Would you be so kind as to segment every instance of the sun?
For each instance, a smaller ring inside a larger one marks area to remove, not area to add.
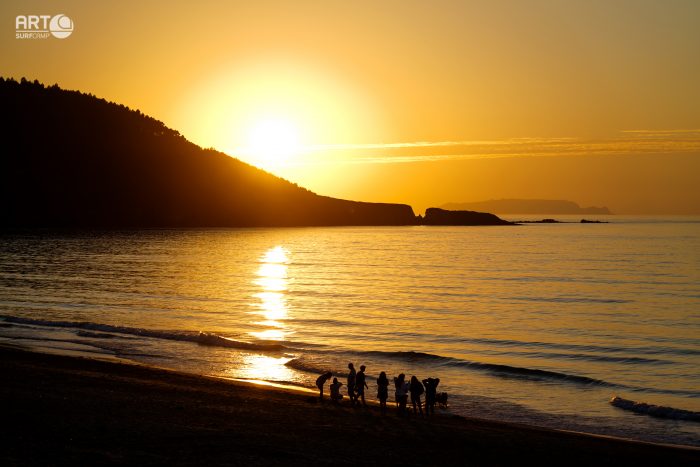
[[[246,143],[241,152],[250,162],[265,169],[274,170],[294,162],[294,158],[301,152],[301,135],[299,127],[290,119],[279,117],[265,117],[252,122],[247,131]]]

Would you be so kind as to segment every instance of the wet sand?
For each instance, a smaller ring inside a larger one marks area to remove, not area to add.
[[[2,419],[0,426],[0,464],[5,465],[299,465],[331,464],[336,465],[633,465],[700,465],[700,450],[677,448],[456,417],[445,413],[429,419],[397,417],[390,402],[388,415],[382,417],[377,408],[352,408],[344,404],[319,403],[313,395],[132,365],[0,348]]]

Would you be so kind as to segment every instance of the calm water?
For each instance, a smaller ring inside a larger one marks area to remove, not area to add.
[[[571,224],[480,227],[316,228],[17,234],[0,236],[0,343],[27,346],[56,352],[126,359],[203,374],[280,382],[311,387],[317,375],[328,368],[342,377],[348,361],[367,365],[371,395],[377,393],[373,378],[384,369],[390,377],[400,373],[441,377],[440,390],[449,392],[452,413],[640,439],[700,446],[700,423],[676,418],[700,411],[700,219],[632,219],[612,216],[610,224],[590,225]],[[609,405],[611,396],[667,407],[672,419],[656,418]]]

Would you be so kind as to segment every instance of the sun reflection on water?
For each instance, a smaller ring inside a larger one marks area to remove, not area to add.
[[[261,301],[258,305],[261,309],[261,314],[268,320],[277,320],[287,318],[287,312],[284,294],[277,292],[264,292],[253,295]]]
[[[289,260],[287,255],[287,251],[281,246],[276,246],[266,251],[260,261],[267,264],[282,263],[287,263]]]
[[[284,365],[292,359],[289,357],[274,357],[256,354],[248,354],[243,356],[243,367],[237,373],[237,377],[249,379],[279,381],[290,381],[294,380],[294,375],[292,370],[288,367]]]
[[[257,309],[252,313],[265,319],[254,323],[267,329],[248,333],[257,339],[272,340],[284,340],[289,332],[284,322],[288,317],[288,309],[284,292],[287,290],[288,276],[288,265],[289,259],[287,250],[280,246],[275,246],[264,253],[260,259],[260,265],[256,272],[256,277],[252,282],[263,290],[253,295],[258,300],[254,305]]]
[[[259,259],[260,264],[252,282],[259,287],[260,291],[252,295],[255,300],[251,305],[256,309],[250,313],[261,318],[252,324],[263,327],[262,330],[248,332],[253,337],[260,340],[284,341],[289,332],[285,323],[288,318],[288,310],[285,293],[288,285],[288,267],[289,259],[287,250],[279,245],[266,251]],[[293,377],[293,373],[285,364],[291,360],[290,356],[279,357],[257,354],[248,354],[243,356],[243,368],[240,377],[259,380],[290,381]]]

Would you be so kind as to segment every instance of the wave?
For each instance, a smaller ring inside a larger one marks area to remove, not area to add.
[[[540,379],[555,380],[586,385],[607,386],[612,387],[617,385],[606,381],[589,377],[533,368],[519,367],[508,365],[462,360],[417,352],[396,352],[402,358],[408,355],[412,359],[418,359],[442,361],[445,366],[467,368],[482,370],[489,372],[498,376],[526,377],[528,379]]]
[[[295,358],[285,363],[287,367],[304,372],[314,374],[321,374],[331,370],[327,367],[323,368],[320,365],[318,366],[311,364],[302,359],[298,358]],[[346,376],[346,375],[335,372],[332,373],[337,376]]]
[[[653,417],[700,422],[700,412],[691,411],[665,406],[661,406],[628,400],[614,395],[610,402],[610,404],[618,408],[631,411],[636,413],[648,415]]]
[[[427,353],[411,351],[398,351],[394,352],[380,351],[370,351],[366,352],[352,352],[359,356],[379,357],[410,362],[433,362],[446,367],[475,369],[488,372],[498,377],[513,377],[534,380],[549,380],[591,386],[627,388],[626,387],[599,379],[579,375],[575,375],[540,369],[464,360]],[[304,360],[294,359],[287,363],[287,366],[310,373],[328,371],[316,366],[309,366]]]
[[[168,331],[138,328],[111,325],[87,322],[57,321],[43,320],[0,315],[5,322],[18,324],[75,329],[79,330],[77,334],[82,337],[97,338],[105,338],[114,337],[113,334],[118,334],[194,343],[201,345],[219,347],[232,348],[244,350],[273,351],[281,351],[293,349],[280,342],[271,342],[267,341],[257,342],[240,341],[207,332],[183,331]]]
[[[195,340],[198,344],[210,346],[225,347],[246,350],[281,351],[290,349],[283,344],[275,342],[254,343],[250,342],[239,341],[214,334],[202,332],[201,331]]]
[[[554,380],[584,385],[590,385],[606,387],[614,387],[619,385],[602,380],[585,376],[562,373],[553,371],[498,364],[475,362],[460,362],[456,365],[459,366],[484,370],[500,376],[506,376],[525,377],[528,379],[539,379]]]

